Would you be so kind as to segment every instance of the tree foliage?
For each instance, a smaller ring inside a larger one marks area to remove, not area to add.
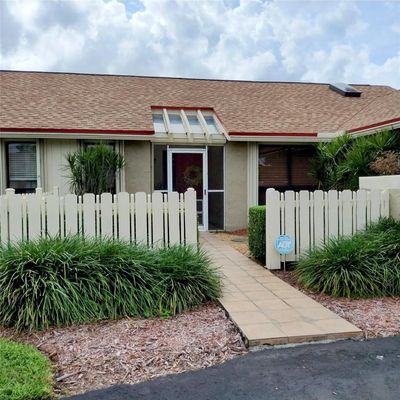
[[[87,147],[67,155],[68,169],[71,189],[75,194],[80,195],[88,193],[100,194],[106,192],[115,193],[115,181],[117,172],[123,167],[125,162],[123,156],[107,145],[103,144]]]
[[[362,176],[379,175],[379,171],[374,167],[375,161],[383,156],[386,152],[391,151],[399,157],[400,151],[400,130],[385,130],[372,135],[360,137],[354,139],[348,134],[343,135],[330,142],[317,144],[317,153],[312,162],[311,173],[317,180],[320,189],[327,190],[333,189],[342,190],[347,189],[358,190],[358,178]]]

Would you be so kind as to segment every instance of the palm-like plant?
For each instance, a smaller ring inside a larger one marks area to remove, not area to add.
[[[312,160],[311,173],[317,180],[320,189],[326,190],[335,189],[340,190],[347,189],[358,190],[358,178],[361,176],[376,175],[376,173],[371,167],[371,163],[379,157],[383,152],[392,150],[396,152],[400,151],[400,132],[395,130],[385,130],[372,135],[353,139],[350,135],[346,134],[330,142],[317,144],[317,156]]]
[[[88,193],[100,194],[104,192],[115,193],[115,185],[116,173],[123,167],[125,162],[123,156],[110,147],[104,144],[99,144],[94,146],[90,146],[67,155],[68,169],[71,189],[75,194],[80,195]]]

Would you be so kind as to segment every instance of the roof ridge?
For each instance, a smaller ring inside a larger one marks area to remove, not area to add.
[[[70,75],[96,76],[111,77],[128,77],[132,78],[155,79],[189,80],[198,81],[228,82],[257,83],[280,84],[289,84],[312,85],[321,85],[328,86],[332,83],[322,82],[289,81],[256,80],[230,79],[206,78],[180,77],[166,76],[135,75],[123,74],[92,73],[84,72],[74,72],[52,71],[41,71],[19,70],[14,70],[0,69],[0,72],[13,73],[24,73],[47,74]],[[375,85],[360,83],[350,83],[349,85],[356,86],[391,87],[387,85]]]

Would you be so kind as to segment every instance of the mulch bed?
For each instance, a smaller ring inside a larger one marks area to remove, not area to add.
[[[52,360],[56,370],[55,377],[59,384],[58,391],[63,393],[76,394],[117,384],[132,384],[169,374],[199,369],[222,363],[239,355],[247,352],[239,333],[220,307],[214,304],[206,305],[170,318],[136,319],[125,319],[53,329],[42,332],[19,334],[10,329],[0,328],[0,337],[6,337],[19,341],[32,344],[44,353]]]
[[[359,299],[337,298],[313,292],[306,289],[298,283],[294,274],[292,271],[285,272],[281,271],[272,271],[275,275],[309,296],[329,309],[363,330],[364,334],[366,338],[382,337],[400,335],[400,297],[387,297],[367,299]],[[227,241],[233,247],[242,253],[255,261],[251,256],[249,252],[246,237],[247,233],[245,229],[241,231],[225,233],[218,233],[218,238]]]

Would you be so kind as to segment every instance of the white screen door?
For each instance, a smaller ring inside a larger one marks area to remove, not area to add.
[[[207,153],[206,149],[173,149],[168,149],[168,191],[176,191],[183,194],[190,187],[196,189],[197,205],[197,211],[199,230],[208,230],[208,198],[207,194],[208,190],[207,179]]]

